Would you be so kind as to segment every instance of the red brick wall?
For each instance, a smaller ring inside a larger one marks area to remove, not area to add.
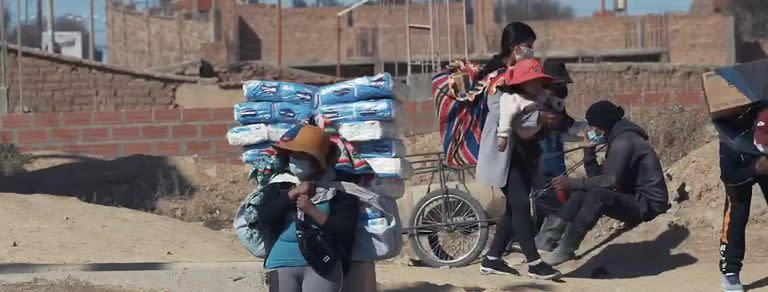
[[[206,108],[204,109],[186,109],[134,111],[11,114],[0,117],[0,137],[4,142],[15,143],[24,151],[55,151],[102,156],[108,158],[138,154],[171,156],[186,155],[197,155],[201,157],[227,163],[239,163],[240,148],[228,145],[225,138],[226,132],[234,123],[231,108]]]

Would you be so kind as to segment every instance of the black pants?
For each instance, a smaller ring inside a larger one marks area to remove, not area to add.
[[[720,242],[720,268],[722,273],[739,273],[742,267],[742,263],[745,253],[745,229],[749,218],[751,203],[753,183],[746,183],[736,186],[725,186],[726,198],[724,212],[723,227]],[[760,177],[757,182],[768,201],[768,178]]]
[[[534,203],[535,207],[536,223],[536,227],[537,233],[543,222],[547,216],[557,214],[557,213],[563,205],[558,196],[558,191],[551,189],[538,197]],[[549,183],[553,178],[549,177],[545,177],[545,183]],[[567,195],[564,195],[564,198],[567,198]]]
[[[642,223],[647,216],[649,207],[644,199],[633,194],[627,194],[601,188],[597,188],[586,192],[573,192],[568,200],[558,213],[558,217],[579,227],[588,230],[593,228],[599,219],[603,215],[634,225]]]
[[[505,211],[496,227],[496,234],[489,248],[487,255],[495,257],[501,257],[507,246],[513,238],[520,243],[522,251],[529,263],[540,259],[534,240],[535,233],[530,212],[530,204],[529,197],[534,173],[538,172],[536,160],[530,156],[513,152],[512,162],[511,162],[506,185],[502,190],[506,198],[506,207]]]

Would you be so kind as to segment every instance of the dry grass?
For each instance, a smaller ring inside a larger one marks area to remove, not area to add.
[[[24,166],[30,163],[31,159],[30,155],[20,153],[18,148],[14,144],[0,143],[0,174],[7,176],[13,175],[19,173],[24,172]]]

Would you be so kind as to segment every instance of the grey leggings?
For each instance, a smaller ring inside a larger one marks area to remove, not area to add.
[[[310,266],[302,267],[290,267],[278,268],[270,272],[272,274],[269,282],[270,292],[337,292],[341,291],[343,280],[343,273],[341,265],[337,265],[334,269],[325,276],[321,276],[315,272]]]

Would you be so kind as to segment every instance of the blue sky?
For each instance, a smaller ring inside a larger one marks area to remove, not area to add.
[[[674,12],[687,12],[690,6],[692,0],[628,0],[628,9],[629,14],[640,14]],[[56,16],[81,16],[87,26],[88,0],[56,0],[54,10]],[[96,38],[95,37],[96,46],[101,48],[107,46],[106,40],[105,21],[105,0],[94,0],[94,6]],[[600,0],[561,0],[562,3],[569,5],[573,7],[577,16],[591,16],[593,12],[599,9],[600,5]],[[17,10],[19,11],[15,0],[5,1],[5,3],[12,15],[13,22],[15,22]],[[23,9],[25,1],[29,3],[29,7],[28,11],[30,20],[34,18],[36,9],[35,4],[38,2],[34,0],[21,0]],[[611,9],[613,0],[606,0],[607,4],[607,9]],[[157,0],[133,0],[136,2],[154,2]],[[355,2],[355,0],[343,0],[340,2]],[[276,0],[266,0],[262,2],[276,2]],[[292,0],[282,0],[286,3],[290,3]],[[312,4],[312,0],[307,0]],[[45,6],[46,1],[42,1]],[[42,11],[46,15],[47,11]]]
[[[628,14],[644,14],[670,12],[686,12],[689,10],[692,0],[628,0]],[[577,16],[591,16],[593,12],[599,10],[600,6],[600,0],[561,0],[562,3],[572,6],[575,11]],[[611,9],[613,1],[609,0],[606,0],[607,9]]]

